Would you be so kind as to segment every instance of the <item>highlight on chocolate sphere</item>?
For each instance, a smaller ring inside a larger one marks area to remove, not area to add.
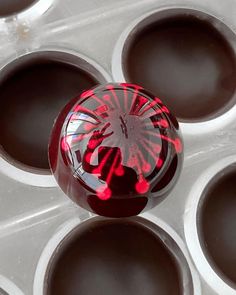
[[[141,87],[133,84],[110,84],[100,86],[84,92],[78,97],[69,102],[61,112],[54,125],[49,145],[49,160],[52,171],[60,187],[70,198],[82,207],[97,214],[109,217],[126,217],[136,215],[155,206],[167,197],[177,180],[182,166],[182,142],[177,121],[160,99],[151,94]]]

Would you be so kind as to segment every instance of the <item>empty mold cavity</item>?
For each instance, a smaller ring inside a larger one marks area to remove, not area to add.
[[[236,188],[235,184],[236,174],[236,165],[231,165],[220,172],[215,176],[212,179],[206,187],[202,194],[198,207],[198,232],[201,245],[207,259],[210,264],[223,280],[235,289],[236,289],[236,271],[235,273],[236,265]]]
[[[190,271],[184,256],[170,236],[164,230],[142,218],[138,217],[137,218],[121,219],[115,219],[93,218],[79,225],[64,238],[57,247],[49,262],[44,281],[44,290],[43,294],[47,295],[76,294],[85,295],[89,294],[98,295],[113,295],[120,294],[126,295],[176,294],[193,294],[193,285]],[[38,290],[37,286],[34,287]]]
[[[121,68],[113,64],[113,72],[116,79],[139,84],[161,98],[178,118],[182,122],[190,123],[195,122],[203,122],[215,118],[227,111],[235,104],[236,78],[236,63],[234,47],[236,43],[234,34],[226,25],[216,18],[196,10],[178,8],[162,10],[143,18],[130,27],[121,37],[114,54],[114,63],[121,59]]]
[[[60,111],[67,102],[79,94],[84,90],[91,88],[100,83],[105,83],[107,80],[97,67],[92,61],[85,61],[86,57],[81,57],[64,52],[54,51],[39,51],[23,56],[6,65],[0,72],[0,116],[1,132],[0,143],[3,157],[15,165],[25,168],[49,169],[47,152],[49,137],[54,121]]]

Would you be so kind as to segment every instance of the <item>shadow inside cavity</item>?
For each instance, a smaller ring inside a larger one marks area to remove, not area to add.
[[[47,153],[49,137],[54,121],[60,111],[69,100],[78,95],[84,90],[91,88],[98,84],[98,80],[91,74],[80,68],[78,64],[74,64],[68,61],[57,58],[52,55],[38,55],[36,54],[25,60],[18,59],[13,66],[9,65],[10,69],[0,75],[0,117],[1,131],[0,144],[2,148],[10,157],[19,162],[31,167],[43,169],[49,169],[48,157]]]
[[[225,281],[231,285],[236,289],[236,274],[235,270],[236,264],[236,188],[235,184],[236,174],[236,166],[232,165],[224,170],[214,177],[214,179],[209,183],[204,192],[198,208],[198,228],[201,245],[209,262]]]
[[[180,120],[189,122],[202,121],[215,117],[222,113],[231,107],[235,102],[234,98],[236,87],[236,64],[235,53],[227,40],[219,30],[231,31],[217,19],[213,21],[218,23],[219,31],[214,27],[212,19],[206,20],[202,20],[196,16],[187,13],[176,12],[176,15],[166,16],[159,20],[158,15],[166,12],[161,12],[141,22],[135,29],[128,39],[123,51],[124,67],[125,76],[128,81],[142,86],[161,98],[164,102]]]
[[[37,2],[41,0],[1,0],[0,3],[0,18],[3,17],[7,17],[11,15],[19,13],[30,7]]]
[[[179,267],[173,255],[157,235],[143,226],[129,219],[115,220],[109,220],[86,222],[73,231],[69,238],[64,239],[52,258],[47,274],[47,279],[45,283],[45,294],[68,295],[76,294],[85,295],[89,294],[98,295],[129,295],[176,294],[174,295],[182,294],[182,285]]]

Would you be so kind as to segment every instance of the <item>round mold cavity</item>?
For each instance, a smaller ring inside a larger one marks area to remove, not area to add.
[[[236,275],[235,271],[236,265],[235,263],[236,259],[236,188],[235,184],[236,174],[236,165],[232,165],[217,174],[209,183],[203,192],[198,208],[198,232],[200,239],[201,245],[208,260],[226,281],[236,289]]]
[[[118,41],[113,54],[112,71],[115,80],[140,84],[162,99],[181,122],[183,132],[187,133],[200,132],[198,133],[208,132],[228,123],[236,114],[236,87],[235,83],[236,75],[236,39],[233,31],[217,17],[199,10],[183,7],[162,9],[147,14],[136,20],[123,32]]]
[[[236,163],[235,156],[231,156],[218,162],[203,173],[193,186],[189,196],[189,199],[186,205],[185,220],[185,233],[187,244],[197,268],[205,280],[217,294],[236,295],[236,286],[235,265],[236,253],[235,255],[236,241],[235,229],[236,199],[235,179],[236,173]]]
[[[106,83],[111,80],[103,68],[88,58],[75,52],[70,51],[50,49],[51,50],[42,50],[24,55],[10,62],[1,69],[0,76],[0,94],[1,98],[0,107],[0,121],[2,128],[0,141],[1,151],[0,165],[2,172],[17,180],[27,184],[41,186],[55,186],[55,182],[50,172],[47,153],[49,137],[54,121],[61,109],[67,102],[78,95],[83,91],[101,83]]]
[[[12,1],[5,0],[1,0],[0,3],[0,23],[3,29],[3,24],[6,23],[17,20],[31,20],[35,19],[44,13],[50,8],[54,1],[55,0],[10,0]]]
[[[76,292],[80,294],[143,294],[201,294],[200,284],[198,276],[193,268],[182,240],[167,224],[148,213],[141,215],[145,218],[138,217],[123,219],[107,219],[99,217],[92,218],[80,224],[80,220],[73,220],[64,225],[61,230],[51,239],[41,255],[35,275],[33,295],[74,294],[76,287]]]
[[[24,295],[23,293],[15,284],[5,277],[1,275],[0,276],[0,295]]]

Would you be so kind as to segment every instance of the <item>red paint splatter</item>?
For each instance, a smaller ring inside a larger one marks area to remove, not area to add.
[[[111,198],[112,194],[112,192],[109,187],[103,186],[101,186],[97,189],[96,194],[98,197],[100,199],[104,201],[105,201]]]
[[[183,147],[180,139],[178,138],[177,137],[174,141],[175,148],[177,153],[181,153],[183,149]]]
[[[111,99],[110,95],[106,94],[104,96],[103,94],[103,99],[106,100],[110,100]]]
[[[112,152],[112,149],[110,149],[104,156],[102,160],[100,162],[97,168],[96,167],[93,171],[94,174],[101,174],[102,170],[104,167],[110,156]],[[103,148],[102,146],[99,151],[100,152],[102,152]]]
[[[155,98],[154,100],[159,104],[163,104],[162,100],[160,98],[156,97]]]
[[[152,126],[156,127],[169,128],[169,122],[168,124],[167,120],[162,119],[159,121],[151,121],[149,122],[143,121],[142,125],[143,124],[145,126],[149,126],[154,127]]]
[[[143,179],[140,180],[136,183],[135,188],[137,192],[137,193],[142,194],[146,193],[149,189],[150,186],[148,181],[147,180],[143,178]]]
[[[109,111],[109,109],[107,105],[103,105],[99,107],[95,110],[95,113],[98,115],[104,114],[102,113]]]
[[[157,159],[157,165],[156,163],[157,168],[161,168],[163,165],[163,160],[160,158]]]
[[[144,140],[146,139],[144,139],[140,141],[140,143],[143,147],[152,157],[155,162],[156,160],[156,156],[153,151],[153,150],[149,148],[149,147],[145,142]]]
[[[93,90],[86,90],[88,91],[84,91],[80,96],[82,98],[86,98],[94,95],[94,94]]]
[[[68,142],[68,137],[66,136],[67,137],[63,137],[61,141],[61,147],[64,152],[68,152],[70,149],[70,144]]]
[[[91,152],[90,152],[88,153],[87,153],[85,157],[85,160],[89,165],[91,160],[92,154]]]
[[[94,111],[87,108],[83,107],[80,105],[76,105],[73,111],[76,113],[77,112],[85,114],[92,117],[95,120],[99,123],[101,123],[101,122],[95,114]]]
[[[144,88],[140,86],[135,84],[129,83],[122,83],[119,85],[124,86],[130,88],[134,88],[140,90],[142,90]]]
[[[111,181],[112,177],[115,172],[116,167],[118,159],[120,155],[119,151],[118,150],[115,156],[114,160],[110,168],[106,181],[107,184],[109,185]]]
[[[159,104],[163,103],[157,98],[151,102],[144,108],[140,114],[142,116],[145,114],[143,113],[147,113],[151,108],[152,110],[155,106],[159,106]],[[159,110],[160,109],[156,110],[155,111],[155,112]]]
[[[138,116],[140,115],[139,112],[146,103],[147,105],[148,99],[145,97],[141,96],[137,96],[135,101],[133,103],[130,111],[130,115],[134,115]]]
[[[91,123],[85,123],[83,126],[84,131],[88,132],[95,128],[95,125]]]
[[[128,108],[128,97],[127,88],[125,87],[123,87],[124,97],[123,111],[124,111],[125,113]]]
[[[111,93],[115,101],[116,105],[119,109],[121,108],[120,103],[120,102],[114,89],[114,86],[110,85],[106,85],[108,86],[106,87]]]
[[[145,173],[149,173],[151,169],[151,165],[150,164],[146,162],[142,167],[143,172]]]
[[[123,176],[125,172],[123,167],[122,166],[118,166],[120,167],[116,168],[115,173],[117,176]]]

